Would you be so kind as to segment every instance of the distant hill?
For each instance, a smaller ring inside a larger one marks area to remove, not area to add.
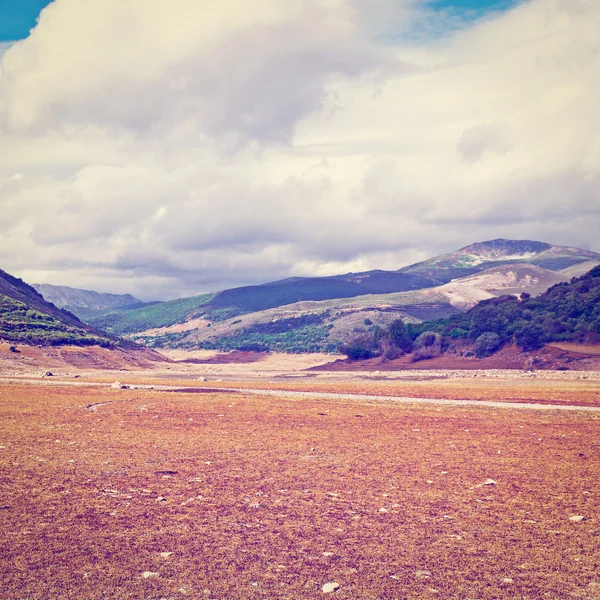
[[[252,313],[212,323],[204,318],[190,320],[186,323],[158,328],[130,335],[134,339],[153,346],[219,349],[223,350],[242,349],[267,349],[292,352],[313,351],[336,351],[339,344],[355,331],[389,326],[396,318],[414,324],[460,314],[483,300],[492,299],[506,294],[539,293],[558,282],[566,282],[567,278],[560,274],[530,265],[518,265],[497,267],[440,286],[407,292],[368,295],[320,301],[305,301]]]
[[[210,323],[214,328],[211,337],[221,337],[213,333],[223,325],[237,327],[248,320],[243,316],[253,314],[260,320],[272,309],[287,307],[295,316],[300,303],[323,303],[310,309],[319,311],[345,307],[345,298],[351,305],[360,304],[363,310],[371,305],[377,314],[381,313],[380,305],[392,306],[413,304],[406,314],[419,320],[433,318],[432,309],[439,316],[468,308],[478,301],[510,290],[509,278],[513,277],[519,290],[531,289],[533,293],[539,293],[557,281],[563,281],[588,270],[600,262],[600,254],[575,248],[559,246],[534,241],[498,239],[469,245],[457,251],[393,271],[378,270],[318,278],[291,278],[259,285],[234,288],[210,294],[176,300],[138,308],[128,307],[92,312],[84,309],[76,311],[86,322],[119,335],[140,333],[147,330],[175,326],[203,317],[206,322],[198,327],[198,342],[204,343],[204,325]],[[488,276],[467,282],[453,281],[506,266],[520,269],[514,276],[509,268],[503,276],[496,270],[495,280],[504,282],[493,284]],[[195,334],[189,333],[185,336],[190,344]],[[572,269],[572,274],[560,273],[565,269]],[[183,331],[177,331],[178,337],[183,338]]]
[[[82,345],[98,345],[110,347],[120,342],[116,339],[82,322],[70,312],[63,310],[48,302],[31,286],[0,269],[0,338],[6,341],[30,344],[55,345],[69,344]]]
[[[446,319],[425,323],[413,328],[413,337],[426,330],[436,332],[453,339],[467,338],[475,342],[482,336],[496,336],[499,346],[513,342],[527,350],[533,350],[549,342],[600,342],[600,266],[596,266],[586,274],[569,282],[557,283],[537,297],[505,295],[480,302],[465,313],[454,315]]]
[[[534,265],[552,271],[557,271],[568,268],[581,263],[592,261],[600,262],[600,254],[594,252],[571,247],[553,245],[543,242],[528,240],[518,240],[497,239],[489,241],[478,242],[460,249],[454,252],[438,256],[431,259],[402,268],[399,273],[416,274],[438,280],[439,283],[445,283],[453,279],[473,274],[497,266],[516,263]]]
[[[53,304],[59,308],[64,308],[71,311],[75,309],[81,309],[100,310],[135,305],[140,306],[146,304],[129,294],[119,295],[120,294],[100,293],[95,291],[79,289],[65,286],[58,286],[47,284],[33,284],[32,287],[42,295],[44,299]]]

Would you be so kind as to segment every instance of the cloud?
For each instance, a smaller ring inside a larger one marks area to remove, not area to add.
[[[364,0],[280,0],[201,2],[194,0],[106,0],[102,3],[56,0],[45,9],[30,37],[11,46],[0,60],[0,259],[2,267],[29,280],[137,294],[145,298],[172,297],[295,275],[328,274],[377,268],[389,269],[476,241],[496,237],[528,238],[600,249],[596,236],[600,222],[600,130],[596,117],[596,99],[600,93],[599,6],[594,0],[533,0],[459,28],[418,1]]]

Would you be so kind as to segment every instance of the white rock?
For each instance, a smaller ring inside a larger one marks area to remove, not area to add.
[[[335,592],[339,590],[340,586],[338,583],[334,582],[330,582],[323,585],[322,589],[323,593],[330,593]]]
[[[323,551],[323,556],[328,557],[334,556],[333,555],[334,553],[329,551],[325,551],[324,553]]]
[[[579,522],[583,521],[585,517],[581,515],[574,515],[568,518],[573,522]]]
[[[160,555],[162,558],[166,558],[170,557],[173,553],[174,552],[170,552],[166,551],[168,552],[161,552]]]
[[[206,377],[198,377],[197,380],[198,381],[204,382],[207,381]]]
[[[512,578],[506,577],[502,579],[502,582],[508,584],[514,583],[514,580]]]
[[[482,484],[487,486],[491,485],[495,485],[498,483],[494,480],[489,478]]]
[[[142,574],[142,576],[144,579],[148,579],[158,577],[160,573],[148,571],[144,571]]]

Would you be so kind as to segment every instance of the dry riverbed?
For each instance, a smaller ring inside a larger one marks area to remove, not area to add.
[[[82,373],[43,378],[34,372],[36,386],[25,377],[0,382],[0,527],[3,595],[8,598],[267,598],[306,599],[322,597],[325,584],[338,584],[337,598],[600,598],[600,482],[600,413],[519,410],[503,407],[402,404],[377,399],[288,394],[263,396],[257,388],[367,395],[426,395],[431,398],[486,399],[595,405],[599,389],[598,380],[487,376],[379,379],[377,374],[344,379],[279,377],[257,386],[257,378],[194,382],[204,393],[171,392],[148,388],[111,389],[112,374]],[[203,366],[195,365],[196,371],[120,372],[124,386],[189,385]],[[237,387],[238,392],[219,390],[218,386]]]

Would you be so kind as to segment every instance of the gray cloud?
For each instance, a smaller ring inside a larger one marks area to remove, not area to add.
[[[10,48],[0,60],[0,266],[28,280],[117,292],[130,292],[145,298],[173,297],[296,275],[321,275],[378,268],[392,269],[479,240],[501,237],[524,237],[600,250],[597,233],[600,223],[600,130],[596,119],[600,64],[597,46],[600,6],[594,1],[530,0],[503,14],[450,31],[417,1],[363,0],[264,0],[251,4],[228,0],[217,4],[192,0],[159,2],[108,0],[83,8],[80,0],[56,0],[43,14],[31,37]],[[435,38],[418,37],[423,30],[434,31]]]

